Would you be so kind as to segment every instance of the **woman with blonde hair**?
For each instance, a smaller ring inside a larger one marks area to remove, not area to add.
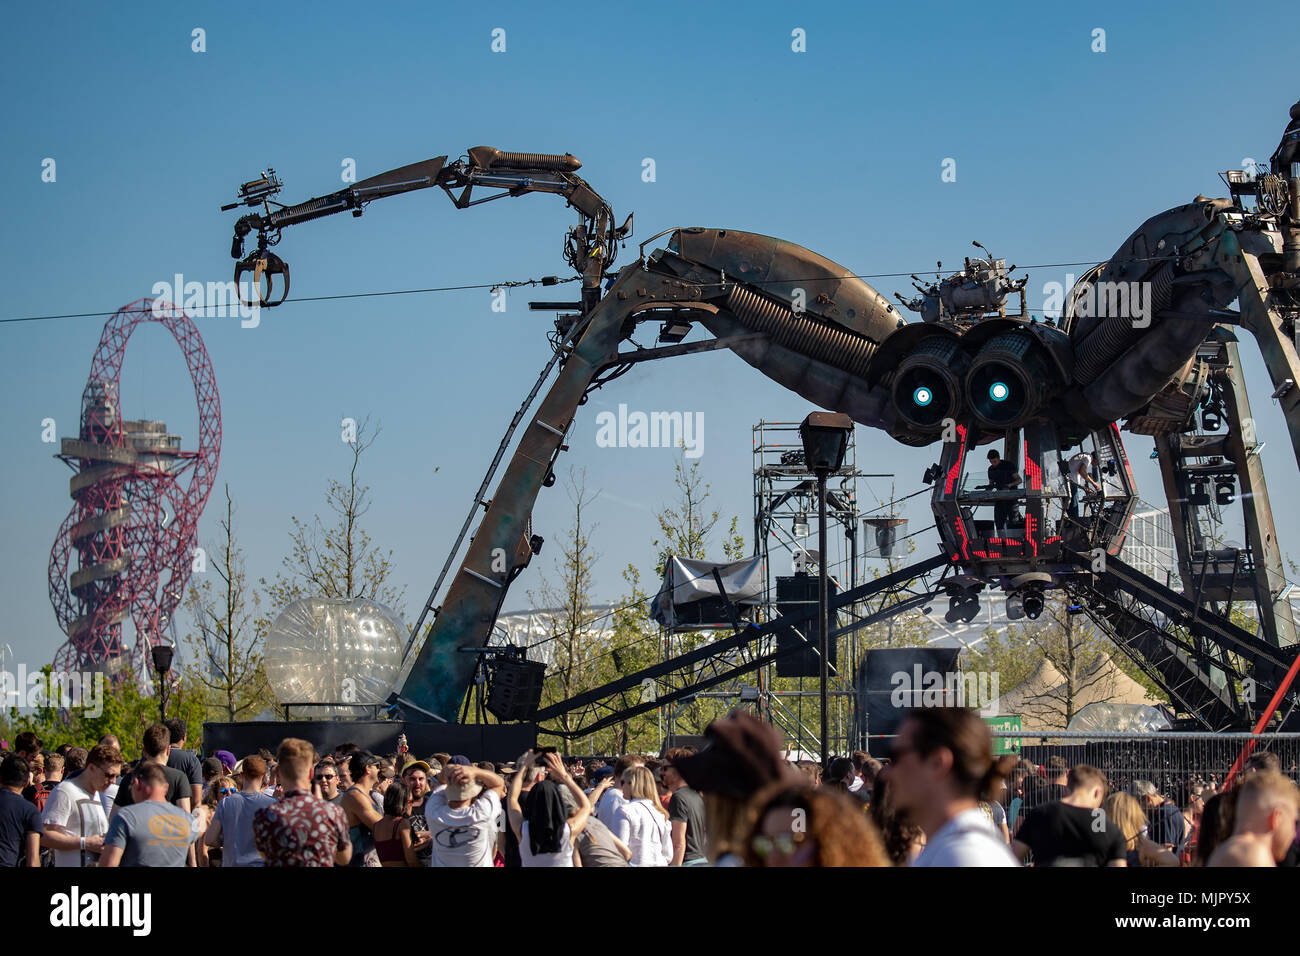
[[[1104,801],[1104,809],[1108,823],[1118,827],[1125,840],[1128,867],[1143,866],[1179,866],[1178,857],[1147,837],[1147,821],[1145,813],[1136,798],[1126,792],[1118,791],[1109,795]]]
[[[671,827],[668,814],[659,799],[653,773],[642,765],[627,768],[619,781],[625,800],[615,813],[613,830],[616,837],[632,850],[629,866],[668,866],[672,858]]]

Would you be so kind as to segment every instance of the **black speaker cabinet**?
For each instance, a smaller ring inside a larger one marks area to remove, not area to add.
[[[860,729],[869,740],[868,751],[875,757],[887,756],[893,740],[879,738],[896,734],[905,714],[913,705],[913,690],[919,691],[923,688],[926,673],[957,674],[960,648],[909,647],[873,649],[864,653],[856,680],[860,714],[866,726]]]
[[[815,614],[797,627],[807,639],[808,646],[793,627],[777,632],[777,648],[779,653],[794,648],[803,648],[797,652],[778,658],[776,665],[778,677],[819,677],[820,668],[817,646],[820,635],[819,621],[816,612],[819,602],[819,581],[816,575],[798,574],[789,576],[778,576],[776,580],[776,613],[781,616],[811,609]],[[828,659],[830,667],[835,668],[837,659],[837,641],[831,640],[828,647]],[[837,628],[837,612],[833,607],[829,615],[831,633]],[[832,601],[837,592],[835,581],[828,580],[828,595]]]
[[[486,707],[489,712],[502,721],[525,721],[531,719],[540,704],[546,667],[545,663],[526,660],[503,660],[495,665]]]

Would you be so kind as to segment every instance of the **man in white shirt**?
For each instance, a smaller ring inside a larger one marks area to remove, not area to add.
[[[1068,476],[1071,487],[1071,502],[1068,509],[1068,516],[1078,520],[1080,499],[1085,490],[1089,490],[1094,493],[1100,493],[1102,489],[1101,485],[1092,477],[1091,472],[1093,461],[1092,456],[1085,452],[1081,451],[1069,459],[1068,466]]]
[[[914,708],[905,717],[894,745],[889,765],[884,769],[891,797],[899,808],[906,810],[927,836],[926,847],[911,865],[952,867],[989,866],[1002,867],[1019,865],[988,816],[978,807],[978,800],[990,782],[993,767],[992,736],[987,724],[971,709],[950,707]]]
[[[83,867],[97,859],[108,829],[108,822],[99,795],[118,777],[122,763],[120,752],[115,748],[100,743],[89,752],[85,768],[77,777],[60,782],[49,794],[42,815],[43,834],[40,846],[54,850],[54,862],[56,867]]]
[[[111,815],[113,806],[119,789],[119,785],[116,779],[109,783],[108,787],[99,795],[106,815]],[[116,749],[120,752],[121,746],[119,738],[115,735],[110,733],[102,736],[97,743]]]
[[[494,773],[472,766],[464,757],[453,757],[446,770],[447,784],[444,789],[429,796],[425,801],[424,814],[432,840],[432,854],[429,865],[435,867],[492,867],[497,835],[497,822],[502,812],[501,801],[496,791],[505,785],[503,779]]]

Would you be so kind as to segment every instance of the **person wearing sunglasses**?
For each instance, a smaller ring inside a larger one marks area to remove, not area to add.
[[[769,785],[755,795],[747,811],[749,836],[744,848],[745,865],[752,867],[844,867],[889,866],[890,861],[879,833],[863,813],[859,802],[844,793],[829,788],[818,790],[807,784],[779,781]]]
[[[648,866],[670,866],[673,854],[669,814],[659,799],[653,774],[645,766],[634,766],[625,771],[619,780],[624,800],[615,813],[613,833],[633,851],[629,864],[635,867]]]
[[[315,768],[313,779],[313,795],[326,802],[336,804],[340,802],[341,798],[339,791],[339,776],[333,757],[325,756]]]
[[[954,707],[920,707],[906,712],[884,774],[897,807],[907,812],[926,834],[927,844],[911,865],[916,866],[1018,866],[1008,847],[978,803],[988,795],[995,779],[1003,774],[1003,765],[993,759],[991,730],[974,710]]]
[[[220,804],[229,796],[239,791],[233,777],[224,774],[209,782],[200,805],[198,815],[200,822],[199,838],[195,844],[196,865],[202,867],[221,867],[222,863],[222,849],[211,846],[205,839],[206,833],[211,827]]]
[[[382,802],[376,801],[373,791],[377,784],[382,759],[366,751],[358,750],[351,753],[347,761],[349,777],[353,782],[343,794],[339,804],[344,811],[349,831],[349,839],[352,845],[352,856],[348,866],[357,867],[377,867],[381,865],[375,846],[372,831],[374,826],[384,817]]]
[[[40,846],[53,850],[54,866],[59,867],[83,867],[95,864],[108,828],[108,819],[97,796],[118,779],[122,764],[121,754],[116,748],[100,744],[89,752],[84,770],[74,779],[65,779],[51,791],[42,814],[43,833]]]

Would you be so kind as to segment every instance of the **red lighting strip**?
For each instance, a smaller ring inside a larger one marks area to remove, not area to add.
[[[1042,491],[1042,470],[1040,465],[1030,458],[1027,438],[1024,442],[1024,460],[1025,472],[1031,490]],[[1025,533],[1026,543],[1030,545],[1035,556],[1038,554],[1038,545],[1033,536],[1037,524],[1028,502],[1026,502]]]
[[[956,462],[949,470],[945,480],[944,495],[951,495],[955,490],[957,478],[959,477],[964,458],[966,438],[966,430],[963,425],[957,424],[956,429],[959,437],[960,447]]]

